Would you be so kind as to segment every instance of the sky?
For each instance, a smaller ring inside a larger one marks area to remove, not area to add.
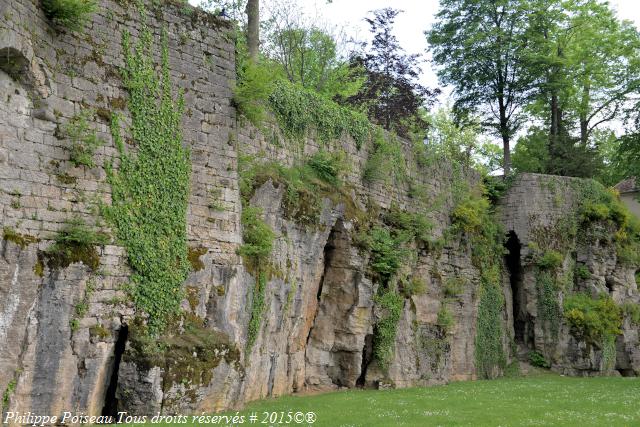
[[[427,44],[424,31],[429,29],[434,21],[434,16],[437,12],[439,7],[439,0],[334,0],[330,3],[325,0],[298,0],[296,3],[303,8],[308,16],[333,26],[344,28],[348,34],[366,41],[368,34],[368,26],[362,19],[372,10],[390,7],[404,11],[396,19],[395,34],[400,44],[407,53],[418,53],[424,55],[424,59],[428,61]],[[631,20],[640,28],[640,0],[609,0],[610,5],[617,11],[620,18]],[[435,71],[427,61],[421,65],[422,71],[421,83],[429,87],[438,87],[438,81]],[[264,9],[269,7],[270,0],[260,0],[261,6],[261,13],[268,12]],[[445,91],[440,102],[444,101],[450,91]],[[193,4],[197,4],[201,0],[188,0]]]
[[[329,4],[324,0],[299,0],[298,2],[312,17],[316,14],[322,19],[332,24],[350,29],[351,33],[366,39],[368,31],[368,25],[362,19],[370,11],[386,7],[391,7],[405,11],[396,18],[394,30],[400,45],[409,53],[419,53],[424,55],[424,59],[428,60],[427,45],[424,31],[430,29],[439,8],[439,0],[334,0]],[[640,0],[610,0],[609,2],[620,18],[631,20],[640,28]],[[439,86],[435,70],[427,62],[422,64],[422,75],[421,82],[428,87],[435,87]],[[440,102],[446,102],[446,98],[451,91],[444,90]],[[269,0],[263,0],[266,4]]]
[[[299,0],[295,3],[303,8],[308,17],[330,27],[344,28],[347,34],[361,40],[368,40],[368,25],[363,19],[370,11],[387,7],[392,7],[403,11],[396,19],[394,32],[401,46],[410,54],[416,53],[422,54],[425,62],[421,64],[421,83],[428,87],[439,87],[443,90],[439,99],[440,105],[449,103],[451,90],[440,85],[435,70],[428,61],[427,43],[424,31],[430,29],[439,8],[439,0],[333,0],[329,3],[325,0]],[[640,0],[609,0],[609,4],[617,11],[619,18],[632,21],[636,26],[640,28]],[[268,8],[270,3],[278,0],[260,0],[262,16],[268,14]],[[198,4],[201,0],[188,0],[193,4]],[[620,124],[613,124],[615,129],[619,129]]]

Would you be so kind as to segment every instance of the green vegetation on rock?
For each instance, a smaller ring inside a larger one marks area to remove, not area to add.
[[[44,251],[44,255],[47,261],[47,266],[52,270],[64,268],[75,262],[81,262],[94,271],[98,269],[100,257],[96,247],[103,246],[108,243],[109,239],[108,235],[104,233],[95,231],[78,218],[74,218],[68,222],[65,226],[54,238],[54,244],[49,247]]]
[[[481,186],[467,191],[466,197],[461,197],[461,202],[453,209],[451,233],[468,239],[472,257],[472,263],[480,271],[480,279],[479,300],[475,346],[476,369],[480,378],[493,378],[499,375],[506,366],[506,357],[504,349],[504,342],[503,313],[505,306],[504,296],[502,290],[501,273],[504,233],[491,212],[489,202],[484,195],[484,190]]]
[[[129,93],[128,109],[131,113],[130,135],[136,151],[125,152],[118,115],[113,115],[112,134],[120,156],[120,163],[117,171],[107,164],[107,176],[112,188],[112,205],[105,208],[105,215],[114,227],[119,240],[126,249],[129,263],[133,270],[130,291],[137,309],[148,315],[149,331],[155,335],[163,330],[169,317],[178,313],[183,296],[182,285],[187,276],[190,265],[187,258],[186,215],[190,183],[190,156],[182,141],[183,100],[181,93],[175,101],[172,97],[168,61],[167,36],[164,32],[161,50],[161,67],[158,75],[153,61],[152,34],[148,28],[143,27],[136,46],[131,46],[130,35],[125,32],[123,36],[123,50],[125,54],[125,66],[122,71],[125,87]]]
[[[603,346],[605,342],[621,333],[622,311],[615,303],[611,297],[603,294],[594,299],[585,294],[580,293],[573,295],[569,295],[565,298],[564,305],[564,316],[570,325],[572,333],[577,337],[596,345]]]
[[[384,290],[374,297],[374,301],[381,311],[381,315],[374,327],[373,355],[383,369],[387,369],[390,362],[393,356],[393,352],[397,330],[397,325],[400,318],[404,302],[404,298],[397,294],[392,290]]]
[[[96,0],[42,0],[42,5],[45,15],[56,24],[74,31],[82,30],[85,24],[89,19],[91,14],[97,10],[98,5]]]
[[[80,113],[72,117],[69,122],[62,127],[62,136],[69,138],[71,142],[70,153],[70,161],[76,166],[84,165],[89,168],[95,167],[95,163],[93,158],[97,149],[105,143],[98,138],[95,131],[90,127],[89,122],[93,116],[93,111],[84,108]]]

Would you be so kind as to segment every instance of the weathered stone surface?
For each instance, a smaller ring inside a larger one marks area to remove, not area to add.
[[[538,351],[550,361],[553,369],[566,374],[583,376],[622,373],[628,376],[640,373],[639,356],[638,326],[627,319],[623,322],[622,333],[617,339],[615,361],[612,372],[605,365],[603,349],[573,336],[569,326],[561,316],[554,322],[544,319],[540,290],[540,270],[531,259],[532,253],[540,247],[560,251],[565,257],[557,276],[570,278],[569,283],[554,293],[560,309],[565,295],[576,292],[583,292],[595,296],[608,293],[617,304],[640,302],[640,297],[634,275],[636,269],[618,262],[614,241],[592,237],[602,233],[610,238],[612,231],[596,229],[602,225],[586,225],[578,223],[578,229],[574,236],[566,227],[567,221],[578,219],[579,194],[582,183],[580,179],[533,174],[521,174],[500,203],[500,215],[506,231],[514,233],[521,248],[519,263],[521,269],[514,300],[519,308],[514,314],[517,326],[519,318],[522,332],[515,331],[515,340],[521,354],[531,351]],[[577,264],[588,273],[586,277],[577,277],[574,270]],[[557,331],[553,331],[551,323],[555,323]]]
[[[110,398],[118,399],[118,408],[135,414],[205,412],[237,407],[250,400],[304,391],[360,386],[405,387],[476,378],[475,343],[480,276],[473,264],[469,242],[451,237],[441,250],[416,249],[410,266],[414,276],[425,283],[425,292],[404,298],[392,359],[384,372],[372,357],[372,340],[380,313],[374,298],[379,289],[368,269],[368,260],[353,241],[354,224],[345,206],[325,200],[318,224],[306,227],[286,218],[282,208],[283,189],[269,181],[256,191],[250,203],[263,208],[265,221],[277,233],[271,262],[274,272],[265,289],[265,308],[257,340],[249,352],[246,346],[255,279],[236,253],[243,240],[237,159],[245,153],[291,165],[299,156],[313,154],[321,148],[344,150],[351,163],[345,178],[352,199],[363,210],[370,202],[384,210],[393,206],[415,212],[417,202],[409,196],[409,181],[367,184],[361,180],[370,147],[359,148],[346,136],[326,147],[309,137],[303,144],[273,144],[273,137],[284,139],[276,132],[262,133],[249,125],[238,123],[231,99],[235,76],[234,49],[228,24],[196,12],[186,15],[180,6],[165,5],[146,22],[158,37],[163,24],[168,29],[170,70],[174,86],[185,91],[184,143],[191,149],[192,173],[187,222],[188,246],[203,248],[202,269],[192,272],[184,285],[188,297],[181,306],[204,320],[205,327],[226,336],[239,353],[239,361],[217,363],[208,383],[163,385],[166,373],[159,367],[144,367],[125,357],[119,365],[118,339],[136,313],[121,287],[130,275],[124,248],[114,244],[100,249],[100,268],[94,272],[79,263],[54,272],[39,261],[38,252],[48,248],[54,235],[75,215],[94,225],[96,204],[112,200],[103,165],[117,156],[106,115],[123,107],[127,96],[116,70],[123,65],[121,34],[126,29],[135,37],[141,27],[138,13],[130,3],[106,0],[87,26],[84,37],[52,29],[36,0],[1,1],[0,5],[0,108],[0,226],[39,240],[23,247],[7,239],[0,242],[0,391],[13,389],[6,409],[56,414],[66,410],[99,415]],[[504,349],[509,362],[514,336],[524,351],[535,348],[552,361],[554,369],[578,376],[602,372],[602,351],[575,339],[561,323],[556,341],[550,342],[538,317],[536,279],[527,258],[531,235],[555,224],[576,202],[570,179],[557,179],[554,191],[543,176],[522,175],[503,200],[501,218],[506,230],[515,232],[521,245],[522,284],[513,290],[504,268]],[[633,270],[618,265],[613,249],[605,245],[576,245],[575,261],[566,257],[564,270],[569,271],[574,261],[584,264],[593,275],[579,284],[584,291],[610,293],[616,302],[639,301]],[[461,179],[445,161],[408,173],[438,207],[428,214],[436,239],[450,226],[453,181]],[[96,168],[74,167],[69,160],[70,141],[61,138],[57,128],[88,105],[100,112],[92,125],[106,144],[95,154]],[[639,328],[626,319],[617,343],[616,370],[625,375],[640,373]],[[438,324],[438,313],[445,306],[455,321],[447,334]],[[450,279],[464,283],[460,294],[452,297],[444,291]],[[8,52],[21,68],[18,74],[6,60]],[[407,164],[413,164],[411,145],[404,145]],[[462,178],[473,184],[480,178],[471,174]],[[212,193],[223,210],[212,209]]]

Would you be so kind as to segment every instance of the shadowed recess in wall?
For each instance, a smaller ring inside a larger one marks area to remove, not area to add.
[[[104,406],[102,410],[102,415],[116,417],[118,410],[118,400],[116,396],[120,363],[122,359],[122,356],[125,351],[128,334],[128,325],[123,325],[118,334],[118,338],[115,345],[114,352],[113,362],[109,384],[106,392]]]

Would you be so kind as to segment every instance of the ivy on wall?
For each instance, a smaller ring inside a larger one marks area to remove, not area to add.
[[[506,356],[503,345],[505,332],[503,325],[503,315],[505,304],[501,279],[504,232],[496,221],[491,211],[489,202],[484,195],[484,188],[480,186],[471,190],[467,189],[467,197],[460,197],[461,201],[452,212],[452,224],[451,231],[453,235],[467,236],[472,253],[472,263],[480,271],[480,279],[479,300],[475,346],[476,369],[479,377],[484,378],[493,378],[499,375],[506,366]]]
[[[186,220],[190,175],[190,151],[183,147],[181,122],[184,108],[181,93],[175,100],[172,95],[168,64],[167,34],[163,33],[161,45],[161,71],[156,73],[152,53],[152,33],[143,25],[138,42],[133,47],[129,33],[123,33],[123,49],[125,56],[125,66],[122,70],[124,85],[129,93],[128,107],[131,113],[131,125],[129,131],[135,150],[125,151],[118,115],[113,114],[111,131],[121,159],[118,171],[107,165],[107,177],[112,189],[112,204],[105,209],[105,215],[115,228],[117,237],[126,249],[129,263],[133,270],[130,292],[137,308],[147,314],[150,333],[157,334],[163,330],[169,318],[178,312],[183,295],[182,286],[189,270],[187,255]]]

